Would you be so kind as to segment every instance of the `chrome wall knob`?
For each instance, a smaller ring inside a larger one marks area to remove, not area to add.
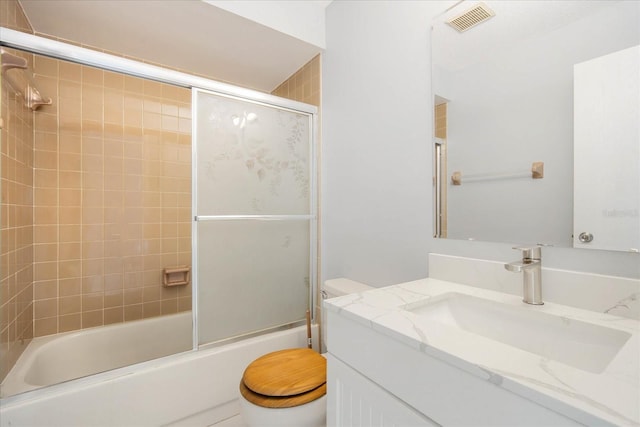
[[[583,232],[579,234],[578,238],[580,242],[585,243],[591,242],[593,240],[593,236],[591,233],[585,232]]]

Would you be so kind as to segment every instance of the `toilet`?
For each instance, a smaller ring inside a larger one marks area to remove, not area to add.
[[[306,348],[294,348],[276,351],[262,356],[248,365],[240,382],[240,413],[247,426],[276,426],[317,427],[326,425],[326,359],[314,350]],[[331,298],[372,289],[368,286],[348,279],[333,279],[325,282],[322,287],[323,299]],[[324,316],[321,316],[323,321],[324,331]]]

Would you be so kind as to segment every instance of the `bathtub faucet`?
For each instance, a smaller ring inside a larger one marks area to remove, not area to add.
[[[540,305],[544,304],[542,300],[541,267],[541,246],[533,246],[531,247],[514,247],[513,249],[522,251],[522,259],[517,261],[504,264],[505,269],[512,272],[523,272],[523,302],[534,305]]]

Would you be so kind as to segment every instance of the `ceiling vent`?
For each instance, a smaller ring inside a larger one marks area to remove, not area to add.
[[[495,16],[495,12],[490,9],[483,3],[478,3],[478,4],[461,14],[447,21],[447,23],[459,32],[463,32]]]

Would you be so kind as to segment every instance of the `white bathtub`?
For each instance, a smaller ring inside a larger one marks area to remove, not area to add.
[[[239,413],[238,387],[243,371],[250,362],[263,354],[285,348],[306,346],[306,327],[302,326],[255,337],[218,347],[173,355],[134,366],[129,366],[73,381],[2,399],[0,403],[0,427],[35,426],[173,426],[211,425]],[[25,363],[11,371],[13,378],[22,378],[20,387],[35,387],[26,381],[43,382],[62,377],[62,372],[44,373],[43,367],[48,364],[48,358],[58,357],[69,358],[65,350],[60,350],[54,339],[25,351]],[[170,341],[163,335],[148,335],[149,341],[161,348]],[[68,333],[61,337],[73,342],[73,336],[86,334],[94,330]],[[111,343],[98,351],[114,351],[122,344]],[[318,332],[315,324],[312,329],[316,349]],[[186,333],[187,347],[191,349],[191,333]],[[95,328],[96,333],[113,327]],[[101,360],[99,353],[88,358]],[[189,312],[186,316],[190,329],[191,318]],[[59,370],[69,372],[74,370],[65,368]],[[26,360],[33,361],[30,368]],[[50,343],[50,353],[46,347]]]
[[[34,338],[29,344],[15,365],[0,386],[0,396],[4,397],[46,386],[182,352],[192,349],[192,312],[188,312],[99,327],[42,337]]]

